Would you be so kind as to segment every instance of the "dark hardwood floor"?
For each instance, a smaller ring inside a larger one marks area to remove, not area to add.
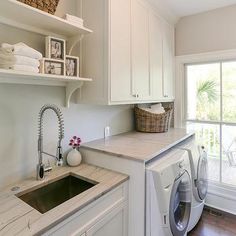
[[[217,211],[208,209],[204,209],[202,217],[197,226],[189,233],[188,232],[188,236],[236,236],[236,216],[231,215]]]

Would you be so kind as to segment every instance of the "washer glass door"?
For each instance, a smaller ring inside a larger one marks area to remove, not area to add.
[[[191,189],[191,180],[189,175],[187,171],[186,171],[177,179],[176,179],[172,189],[171,197],[170,202],[169,215],[170,227],[173,235],[176,236],[183,236],[187,231],[189,220],[190,219],[191,205],[192,194]]]
[[[201,150],[200,153],[200,155],[198,163],[197,176],[196,185],[199,197],[202,200],[204,200],[206,197],[208,189],[208,166],[207,153],[204,151],[206,150]]]

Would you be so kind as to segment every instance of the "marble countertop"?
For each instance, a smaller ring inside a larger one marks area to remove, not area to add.
[[[147,162],[183,141],[191,136],[195,134],[192,132],[187,132],[186,129],[179,129],[171,128],[168,132],[164,133],[143,133],[134,131],[132,132],[125,133],[118,135],[112,136],[106,139],[101,139],[86,143],[82,145],[82,150],[87,149],[94,150],[114,155],[123,158],[131,159],[135,161]]]
[[[13,186],[10,186],[0,192],[0,235],[39,235],[51,228],[79,210],[127,180],[128,180],[128,176],[112,171],[91,165],[83,164],[77,167],[59,167],[50,172],[43,181],[38,181],[33,177],[18,183]],[[97,182],[99,183],[93,187],[56,207],[46,213],[42,214],[18,198],[16,194],[29,191],[29,189],[36,189],[55,181],[71,174]],[[21,188],[16,191],[11,191],[14,186]]]

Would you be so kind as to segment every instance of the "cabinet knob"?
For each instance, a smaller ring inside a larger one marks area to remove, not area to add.
[[[168,95],[164,95],[165,98],[168,98]]]
[[[140,97],[139,96],[138,94],[133,94],[132,96],[136,98]]]

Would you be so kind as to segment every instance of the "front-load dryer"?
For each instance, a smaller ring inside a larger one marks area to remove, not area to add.
[[[191,173],[192,185],[192,190],[193,196],[190,220],[188,230],[188,232],[192,230],[196,225],[201,217],[208,189],[208,166],[207,153],[204,147],[196,144],[194,139],[191,139],[180,146],[179,148],[188,152],[189,160],[189,172]]]
[[[149,164],[146,168],[146,236],[186,236],[190,217],[192,192],[190,186],[189,191],[181,191],[187,182],[191,187],[191,180],[190,175],[185,168],[184,161],[188,156],[188,152],[184,150],[170,151],[169,154]]]

